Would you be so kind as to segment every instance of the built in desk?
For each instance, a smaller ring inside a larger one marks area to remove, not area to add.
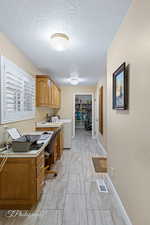
[[[4,156],[8,156],[6,163],[3,168],[0,174],[0,209],[29,209],[33,207],[37,203],[39,199],[43,189],[45,176],[44,171],[44,162],[45,164],[44,155],[44,149],[48,144],[51,138],[51,136],[47,139],[39,150],[32,150],[28,152],[17,153],[12,151],[12,148],[0,154],[0,163]],[[39,134],[42,132],[35,132],[34,134]]]

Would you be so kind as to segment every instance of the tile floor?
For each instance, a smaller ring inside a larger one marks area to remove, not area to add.
[[[32,210],[28,216],[24,215],[17,215],[16,217],[14,211],[14,217],[9,217],[9,212],[1,211],[0,214],[0,225],[125,225],[124,221],[119,212],[119,208],[115,200],[113,191],[111,189],[107,177],[103,174],[95,173],[91,157],[103,155],[103,153],[99,147],[95,139],[92,139],[89,132],[82,130],[78,130],[76,136],[73,140],[72,150],[65,150],[61,160],[57,162],[56,167],[59,172],[56,179],[47,179],[45,187],[37,208]],[[100,193],[97,188],[96,181],[99,178],[104,178],[110,193]]]

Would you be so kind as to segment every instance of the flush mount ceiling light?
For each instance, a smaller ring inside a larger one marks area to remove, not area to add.
[[[56,49],[58,51],[62,51],[68,48],[70,43],[69,38],[66,34],[62,33],[56,33],[52,35],[51,38],[51,43],[52,47]]]
[[[74,73],[72,73],[70,77],[69,79],[68,77],[68,82],[72,85],[76,85],[80,82],[80,78],[79,78],[78,74]]]
[[[79,82],[79,78],[77,77],[73,77],[69,78],[69,80],[70,84],[75,85],[77,85]]]

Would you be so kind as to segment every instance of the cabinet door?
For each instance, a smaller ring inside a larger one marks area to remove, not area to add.
[[[52,94],[53,103],[52,101],[53,108],[59,108],[60,106],[60,92],[56,85],[53,83]]]
[[[56,105],[59,109],[59,91],[57,87],[56,88]]]
[[[57,108],[60,108],[61,100],[61,93],[58,87],[57,90]]]
[[[50,79],[48,82],[48,89],[49,97],[48,95],[49,99],[49,107],[52,107],[52,81]]]
[[[47,78],[37,78],[37,86],[36,90],[37,96],[36,102],[37,100],[37,106],[48,106],[49,104],[49,79]]]
[[[58,89],[55,84],[55,106],[57,109],[58,105]]]
[[[1,173],[0,174],[0,208],[7,208],[12,209],[16,207],[19,209],[29,206],[34,204],[36,200],[36,176],[35,159],[33,158],[9,158],[6,163]]]
[[[52,108],[54,105],[54,84],[55,83],[51,82],[51,102]]]
[[[56,87],[54,83],[52,81],[52,106],[53,108],[57,108],[57,103],[56,100],[57,102],[56,97]]]

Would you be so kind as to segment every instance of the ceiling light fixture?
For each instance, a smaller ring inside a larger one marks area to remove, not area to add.
[[[62,51],[68,48],[70,43],[69,40],[69,38],[66,34],[62,33],[56,33],[52,35],[51,38],[51,43],[52,47],[59,51]]]
[[[79,75],[75,72],[73,72],[70,77],[69,79],[68,77],[68,82],[72,85],[77,85],[80,81]]]
[[[72,77],[69,79],[70,83],[70,84],[75,85],[77,85],[79,82],[79,78],[77,77]]]

